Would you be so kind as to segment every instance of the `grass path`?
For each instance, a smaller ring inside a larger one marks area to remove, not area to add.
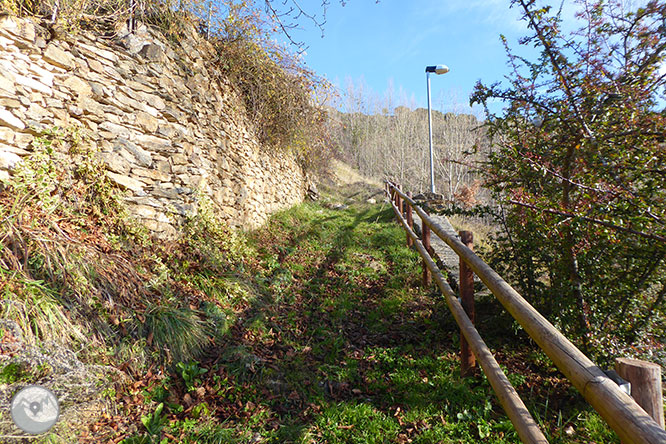
[[[492,435],[494,443],[513,440],[512,428],[493,404],[487,385],[459,380],[452,338],[454,331],[443,316],[447,313],[445,305],[420,285],[420,263],[417,255],[404,247],[404,234],[392,220],[388,206],[363,204],[366,193],[361,192],[348,208],[333,210],[309,203],[275,218],[265,229],[255,235],[255,241],[273,281],[273,298],[251,309],[246,320],[233,329],[232,342],[247,350],[261,350],[260,367],[253,372],[241,372],[257,396],[252,402],[267,415],[258,434],[275,442],[348,442],[353,443],[410,442],[472,442]],[[468,421],[478,416],[478,425]],[[360,191],[351,187],[351,195]]]
[[[256,296],[247,298],[224,340],[197,363],[181,364],[172,376],[160,379],[145,390],[146,401],[163,406],[143,419],[146,433],[123,442],[246,443],[518,443],[517,436],[482,375],[461,380],[457,361],[458,333],[443,300],[420,283],[420,261],[418,255],[404,246],[405,235],[393,219],[389,205],[365,203],[375,190],[363,184],[344,186],[334,200],[306,203],[274,217],[267,226],[249,236],[257,255],[248,272],[255,277]],[[594,414],[578,408],[579,399],[566,388],[552,369],[536,374],[518,351],[501,351],[504,360],[529,376],[509,375],[522,392],[547,393],[545,405],[525,399],[546,426],[551,442],[612,442],[612,436]],[[481,311],[480,318],[492,324],[496,318]],[[563,431],[570,423],[575,425],[574,437]],[[500,333],[498,344],[508,342]]]

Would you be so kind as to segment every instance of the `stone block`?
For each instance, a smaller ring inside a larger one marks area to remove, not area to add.
[[[10,79],[10,77],[6,75],[4,70],[0,70],[0,92],[4,91],[10,94],[15,95],[16,93],[16,89],[14,79],[12,75]]]
[[[159,121],[154,117],[147,113],[139,111],[135,114],[136,120],[135,118],[135,123],[140,127],[146,131],[150,133],[154,133],[158,129],[158,125]]]
[[[187,134],[187,128],[183,126],[176,123],[166,123],[168,124],[159,125],[159,128],[157,130],[157,134],[167,138],[171,140],[184,138]]]
[[[138,134],[133,136],[131,140],[146,149],[154,151],[170,151],[173,147],[171,142],[167,139],[161,138],[146,134]]]
[[[102,152],[97,154],[99,159],[103,161],[108,169],[116,173],[124,175],[128,174],[130,170],[130,163],[121,156],[115,153]]]
[[[131,98],[124,93],[119,91],[117,91],[113,96],[114,99],[121,104],[125,106],[128,111],[131,109],[136,110],[143,110],[143,104],[132,98]]]
[[[163,110],[162,111],[163,116],[170,122],[176,122],[176,123],[180,122],[182,123],[185,117],[183,113],[172,107],[168,107]]]
[[[118,41],[123,47],[127,49],[130,54],[135,54],[139,53],[144,46],[149,43],[145,38],[141,36],[134,32],[127,31]]]
[[[36,103],[40,104],[45,105],[45,101],[43,95],[37,92],[33,92],[29,94],[29,99],[31,103]]]
[[[22,162],[22,158],[17,154],[0,149],[0,169],[6,170],[10,171],[15,169],[17,165],[18,165]]]
[[[160,62],[165,60],[164,50],[160,46],[153,44],[145,44],[138,53],[138,54],[144,58],[152,62]]]
[[[77,103],[80,108],[87,114],[91,114],[97,116],[101,118],[105,116],[104,110],[102,105],[98,102],[90,98],[86,97],[80,97]]]
[[[171,173],[171,165],[168,161],[164,160],[162,160],[156,162],[156,166],[157,170],[167,174]]]
[[[89,83],[82,79],[77,76],[72,75],[67,78],[62,84],[71,91],[75,96],[84,97],[88,97],[92,95],[92,89]]]
[[[151,219],[156,220],[159,213],[154,207],[145,205],[138,205],[131,205],[127,208],[132,214],[143,219]]]
[[[68,70],[74,69],[74,57],[69,53],[64,51],[58,47],[53,43],[49,43],[44,52],[43,57],[45,61],[55,66]]]
[[[37,77],[39,82],[43,83],[47,86],[52,87],[55,75],[51,72],[38,66],[34,63],[30,63],[28,67],[29,71]]]
[[[52,112],[56,120],[61,120],[67,122],[69,119],[69,113],[65,110],[52,107],[47,104],[47,105]],[[64,125],[67,126],[67,124]]]
[[[14,141],[15,137],[15,132],[9,128],[5,127],[0,127],[0,141],[3,142],[11,144]]]
[[[13,153],[22,157],[29,156],[32,152],[31,148],[30,146],[30,150],[25,149],[15,146],[16,140],[13,145],[6,145],[2,143],[0,143],[0,150],[8,152]]]
[[[155,169],[139,168],[132,168],[131,173],[133,175],[158,181],[162,182],[169,181],[171,177],[167,174]]]
[[[125,139],[130,139],[131,133],[129,129],[123,126],[114,123],[108,122],[103,123],[98,126],[101,130],[110,132],[117,137],[121,137]]]
[[[38,91],[50,96],[52,93],[52,89],[48,86],[34,79],[18,74],[14,74],[14,81],[15,83],[25,87],[26,89],[31,90]]]
[[[108,178],[122,189],[130,190],[136,193],[143,191],[144,184],[140,181],[128,176],[111,172],[112,171],[106,171],[105,173]]]
[[[45,108],[41,106],[36,103],[31,103],[31,104],[27,112],[32,118],[38,119],[40,120],[47,116],[52,116],[51,112]]]
[[[172,203],[172,207],[174,211],[178,214],[182,216],[185,216],[195,214],[196,210],[194,206],[190,204]]]
[[[95,140],[99,140],[100,139],[98,135],[97,136],[98,128],[98,123],[90,119],[85,119],[84,123],[86,124],[92,133],[91,139]],[[91,118],[93,118],[98,121],[102,119],[95,116]]]
[[[170,158],[173,165],[183,165],[187,164],[187,156],[181,153],[174,153]]]
[[[160,111],[164,110],[166,107],[166,105],[163,99],[162,100],[159,96],[152,94],[142,94],[141,98],[147,102],[150,106]]]
[[[93,57],[101,62],[112,65],[117,64],[119,60],[118,56],[112,52],[98,46],[94,46],[86,44],[79,42],[78,47],[84,49],[88,51],[93,55],[98,57]]]
[[[126,81],[126,85],[130,88],[135,91],[151,93],[155,91],[154,87],[146,85],[146,84],[131,80]]]
[[[175,188],[169,188],[164,185],[159,186],[154,186],[151,191],[151,196],[161,198],[171,199],[171,200],[180,198],[180,194],[176,190]]]
[[[3,36],[0,36],[0,45],[4,50],[8,52],[12,52],[16,51],[15,42],[13,39],[9,39]]]
[[[34,43],[36,35],[35,31],[35,27],[33,23],[29,21],[6,15],[1,17],[0,18],[0,30],[4,31],[12,35],[20,38],[28,42]]]
[[[97,60],[88,58],[90,59],[87,59],[88,65],[91,70],[96,72],[100,74],[104,74],[105,72],[105,66]]]
[[[13,109],[15,108],[19,108],[23,105],[22,104],[19,100],[12,98],[0,98],[0,106],[2,106],[5,108]]]
[[[80,107],[76,105],[72,104],[68,105],[67,104],[67,109],[70,115],[77,117],[81,117],[83,114],[83,109]]]
[[[101,99],[105,97],[104,88],[102,84],[97,82],[91,81],[90,80],[89,85],[91,89],[92,97],[95,99]]]
[[[142,148],[136,144],[126,139],[122,138],[118,138],[114,146],[114,151],[120,150],[124,150],[130,153],[136,160],[140,166],[146,167],[150,167],[152,164],[152,158],[150,153]]]

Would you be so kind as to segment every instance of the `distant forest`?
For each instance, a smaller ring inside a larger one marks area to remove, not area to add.
[[[366,176],[382,179],[390,179],[404,186],[406,190],[417,192],[430,191],[428,124],[427,109],[414,107],[407,99],[394,99],[394,93],[390,88],[381,100],[364,91],[363,84],[354,85],[351,81],[343,95],[343,111],[329,110],[332,136],[344,159]],[[479,190],[479,164],[487,155],[490,144],[481,120],[466,108],[462,113],[444,112],[432,109],[432,120],[434,164],[436,191],[442,194],[445,200],[470,205],[477,202],[475,196]]]

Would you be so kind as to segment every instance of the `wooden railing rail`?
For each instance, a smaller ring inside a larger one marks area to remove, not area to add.
[[[488,265],[458,239],[446,233],[444,229],[435,222],[410,198],[393,184],[388,182],[387,187],[390,197],[399,197],[403,205],[408,205],[421,218],[423,225],[445,242],[473,271],[521,326],[604,419],[625,443],[666,443],[666,433],[630,396],[625,393],[595,364],[576,347]],[[437,275],[429,263],[434,263],[417,239],[413,238],[418,250],[433,275],[442,276],[437,269]],[[448,299],[457,299],[448,285],[436,278],[437,284],[444,293],[450,308],[456,305]],[[485,367],[473,344],[473,340],[465,335],[472,349],[485,372]],[[401,212],[396,205],[392,204],[400,223],[408,229]],[[461,314],[451,309],[457,321]],[[502,404],[510,418],[513,421],[506,407]],[[519,424],[514,422],[514,426],[519,430]],[[539,441],[524,440],[524,442],[543,442]],[[459,322],[461,329],[464,325]]]
[[[402,216],[399,209],[395,202],[391,202],[393,209],[406,232],[421,255],[434,280],[444,296],[448,306],[468,343],[486,375],[502,406],[512,422],[521,440],[525,443],[548,443],[548,442],[517,393],[502,370],[489,349],[465,312],[455,293],[451,288],[421,241],[409,226],[407,222]]]

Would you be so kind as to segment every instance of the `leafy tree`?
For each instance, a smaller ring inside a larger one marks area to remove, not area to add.
[[[567,33],[562,30],[561,12],[533,0],[512,0],[511,5],[520,9],[531,33],[519,43],[536,48],[540,54],[534,62],[515,54],[503,37],[512,73],[507,85],[477,83],[471,102],[485,105],[488,128],[495,144],[485,168],[486,185],[494,191],[502,207],[503,235],[498,238],[498,258],[508,264],[525,295],[554,321],[584,345],[604,354],[616,351],[622,344],[635,342],[640,333],[663,329],[666,289],[666,181],[665,111],[666,3],[651,0],[630,10],[621,0],[582,0],[577,2],[581,29]],[[488,111],[488,101],[500,99],[508,105],[499,115]]]

